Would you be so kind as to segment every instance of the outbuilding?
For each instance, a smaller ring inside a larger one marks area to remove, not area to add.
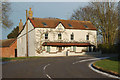
[[[7,39],[3,40],[0,40],[0,48],[1,54],[0,52],[0,57],[17,57],[17,39]]]

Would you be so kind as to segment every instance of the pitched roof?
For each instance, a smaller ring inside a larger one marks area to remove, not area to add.
[[[0,40],[0,47],[9,47],[10,45],[16,41],[16,39],[6,39],[4,40]]]
[[[92,44],[88,43],[82,43],[78,42],[80,43],[76,42],[78,43],[72,42],[45,42],[41,45],[46,46],[90,46]]]
[[[31,20],[29,17],[29,19],[35,28],[54,28],[60,23],[62,23],[65,28],[68,29],[76,29],[89,30],[96,30],[96,29],[93,24],[89,21],[84,21],[74,20],[70,20],[56,19],[42,18],[34,18],[34,16]],[[89,28],[84,27],[86,26]],[[45,24],[47,25],[44,25]]]

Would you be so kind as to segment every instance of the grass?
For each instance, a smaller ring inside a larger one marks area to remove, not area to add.
[[[23,59],[34,58],[40,58],[38,57],[34,56],[36,57],[20,57],[10,58],[4,57],[0,59],[0,60],[5,61],[10,61]]]
[[[110,58],[98,61],[94,63],[95,65],[105,70],[119,73],[118,70],[119,72],[119,64],[117,63],[120,63],[120,59],[119,61],[118,57],[113,57],[111,58]]]

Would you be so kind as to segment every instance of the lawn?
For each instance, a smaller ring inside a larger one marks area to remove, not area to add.
[[[113,57],[111,58],[110,58],[98,61],[94,63],[94,65],[99,67],[107,71],[111,71],[116,73],[120,73],[118,72],[119,70],[120,65],[117,63],[120,63],[120,61],[118,57]]]
[[[34,58],[40,58],[38,57],[18,57],[12,58],[8,58],[4,57],[6,58],[1,58],[3,62],[4,61],[11,61],[23,59]]]

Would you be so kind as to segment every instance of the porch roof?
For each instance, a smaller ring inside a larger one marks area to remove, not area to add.
[[[89,43],[82,43],[78,42],[80,43],[76,42],[45,42],[41,45],[46,46],[93,46]]]

